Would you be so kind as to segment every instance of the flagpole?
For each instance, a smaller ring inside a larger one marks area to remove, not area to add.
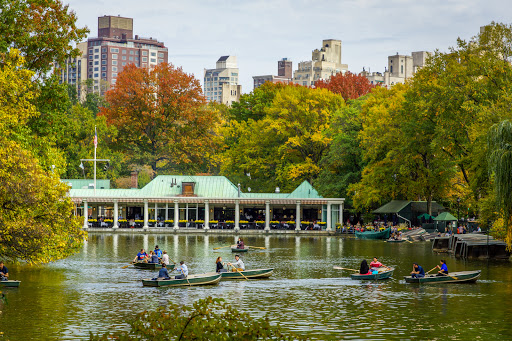
[[[96,158],[97,140],[97,136],[96,125],[95,127],[95,132],[94,149],[94,195],[96,195],[96,162]]]

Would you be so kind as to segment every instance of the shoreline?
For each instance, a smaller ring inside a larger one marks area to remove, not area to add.
[[[207,230],[203,229],[187,229],[159,228],[153,228],[155,227],[147,229],[137,228],[138,229],[130,228],[131,229],[123,228],[119,228],[115,229],[111,228],[88,228],[83,230],[89,233],[100,233],[111,234],[115,233],[124,234],[170,234],[168,235],[181,234],[220,235],[304,235],[302,236],[313,235],[328,236],[343,235],[332,231],[306,231],[302,230],[298,231],[294,230],[268,230],[270,231],[251,229],[247,229],[236,231],[232,229],[226,230],[211,229]],[[345,234],[348,236],[354,236],[351,234]]]

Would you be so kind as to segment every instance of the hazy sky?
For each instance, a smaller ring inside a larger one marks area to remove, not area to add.
[[[215,68],[215,61],[222,55],[237,55],[243,92],[253,91],[252,76],[259,75],[277,74],[277,61],[284,57],[292,60],[294,71],[299,61],[310,60],[312,50],[320,48],[323,39],[342,39],[342,62],[348,64],[349,70],[356,73],[364,68],[382,72],[387,65],[387,57],[396,53],[409,54],[413,51],[432,50],[439,49],[444,51],[450,46],[455,45],[457,37],[467,39],[477,34],[480,27],[493,21],[511,23],[512,0],[496,0],[333,0],[253,0],[195,1],[153,0],[147,1],[125,0],[70,0],[70,7],[77,13],[79,25],[89,27],[91,37],[97,37],[97,16],[118,15],[134,18],[134,33],[144,37],[152,37],[164,42],[169,51],[169,62],[182,67],[186,73],[192,73],[202,82],[204,68]]]

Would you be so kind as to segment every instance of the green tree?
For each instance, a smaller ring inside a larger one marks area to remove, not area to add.
[[[304,180],[313,181],[318,175],[320,171],[320,160],[328,148],[332,139],[323,133],[328,129],[335,114],[345,106],[343,98],[325,89],[314,89],[292,86],[286,86],[276,93],[271,105],[265,110],[266,114],[264,118],[257,120],[239,121],[233,120],[219,131],[224,138],[225,150],[220,154],[221,164],[221,173],[229,177],[232,181],[239,182],[246,188],[250,187],[258,192],[273,191],[276,186],[284,190],[292,190]]]
[[[71,45],[84,39],[89,31],[85,28],[80,28],[76,26],[77,19],[75,13],[69,9],[69,5],[65,5],[59,0],[0,0],[0,52],[5,53],[11,48],[17,48],[25,58],[25,67],[33,71],[40,76],[46,74],[53,66],[55,62],[62,63],[69,57],[75,57],[79,55],[79,50]]]
[[[136,318],[129,322],[131,330],[108,333],[101,335],[91,335],[90,340],[97,341],[117,339],[116,340],[206,340],[214,341],[235,340],[301,340],[305,338],[292,333],[286,333],[278,326],[273,326],[267,318],[253,318],[249,314],[238,311],[222,299],[210,297],[196,301],[190,306],[172,305],[166,308],[160,308],[155,311],[145,311],[137,314]]]

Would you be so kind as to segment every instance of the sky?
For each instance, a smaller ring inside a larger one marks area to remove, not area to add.
[[[447,51],[450,46],[455,46],[458,37],[466,40],[478,34],[480,27],[494,21],[511,24],[512,0],[423,0],[251,0],[197,1],[153,0],[149,1],[131,0],[72,0],[67,3],[77,14],[78,24],[89,28],[91,37],[97,37],[97,17],[105,15],[117,15],[134,18],[134,35],[156,38],[168,47],[170,63],[182,67],[185,72],[194,74],[202,83],[204,69],[214,68],[218,57],[225,55],[237,55],[242,92],[247,93],[253,90],[252,76],[277,74],[277,61],[283,58],[293,61],[294,71],[298,62],[310,60],[312,50],[321,48],[323,39],[338,39],[342,41],[342,63],[347,64],[350,72],[359,73],[363,69],[382,72],[387,65],[387,57],[396,53],[409,55],[414,51]]]

